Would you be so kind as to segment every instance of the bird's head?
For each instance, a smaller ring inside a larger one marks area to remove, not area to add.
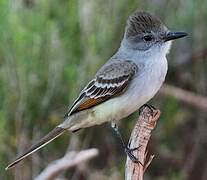
[[[169,30],[161,21],[161,20],[156,17],[151,15],[151,14],[144,12],[135,12],[128,18],[127,23],[127,25],[125,31],[123,44],[128,48],[142,52],[144,52],[155,49],[160,51],[164,51],[165,55],[169,51],[171,43],[171,41],[180,38],[184,37],[188,34],[184,32],[174,32]]]

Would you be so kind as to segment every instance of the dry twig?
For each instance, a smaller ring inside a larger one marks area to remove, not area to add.
[[[143,176],[146,169],[149,165],[153,159],[154,155],[151,155],[147,160],[147,153],[148,155],[147,149],[147,145],[149,141],[151,135],[151,131],[155,128],[156,124],[157,121],[160,116],[160,111],[158,110],[153,110],[153,111],[147,107],[145,107],[142,111],[136,124],[132,132],[129,142],[130,149],[133,149],[139,147],[138,149],[134,151],[134,156],[138,159],[140,163],[135,163],[130,160],[131,159],[127,157],[126,165],[125,170],[125,179],[128,180],[143,180]]]
[[[73,152],[68,152],[64,157],[49,164],[47,168],[41,172],[41,174],[36,177],[35,180],[51,180],[58,176],[63,170],[66,170],[78,165],[79,164],[94,157],[98,155],[98,153],[99,153],[97,149],[93,148],[94,149],[83,150],[79,152],[71,151]]]

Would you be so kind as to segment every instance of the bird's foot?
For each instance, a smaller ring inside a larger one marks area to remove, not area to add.
[[[130,159],[133,163],[138,163],[142,165],[143,166],[144,166],[133,153],[135,151],[139,149],[141,147],[139,146],[140,147],[130,149],[130,148],[126,146],[125,148],[125,152]]]
[[[152,114],[153,114],[156,109],[157,111],[157,108],[152,105],[148,104],[146,104],[142,105],[139,109],[139,114],[141,114],[141,113],[145,107],[148,107],[150,110]]]
[[[134,151],[139,149],[140,147],[141,146],[134,148],[130,149],[125,143],[119,130],[117,125],[115,125],[117,124],[113,122],[112,121],[111,126],[116,133],[116,134],[120,140],[121,142],[122,147],[124,150],[126,154],[130,159],[132,162],[141,164],[143,167],[143,165],[138,159],[138,158],[133,155],[133,153]]]

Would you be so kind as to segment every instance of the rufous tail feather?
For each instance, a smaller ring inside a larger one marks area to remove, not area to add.
[[[57,127],[54,129],[49,133],[41,139],[37,143],[33,145],[24,153],[18,157],[17,157],[15,161],[10,164],[5,168],[6,170],[13,167],[21,161],[27,157],[41,148],[52,141],[53,140],[57,138],[59,136],[64,133],[65,129],[60,127]]]

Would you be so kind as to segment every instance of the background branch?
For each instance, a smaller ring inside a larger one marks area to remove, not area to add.
[[[207,111],[207,97],[185,90],[182,89],[174,86],[165,84],[161,89],[160,92],[163,95],[168,96],[172,96],[177,99],[181,101],[198,109],[200,109],[204,111]]]
[[[143,176],[146,169],[149,165],[153,159],[154,155],[152,155],[147,159],[148,152],[147,151],[147,146],[151,135],[151,131],[155,128],[156,124],[157,121],[160,116],[160,111],[158,110],[153,110],[153,111],[147,107],[145,107],[142,111],[131,134],[131,136],[129,142],[129,149],[133,149],[138,147],[138,149],[134,151],[134,156],[138,159],[140,163],[135,163],[133,162],[127,157],[126,165],[125,170],[125,179],[128,180],[143,180]]]
[[[79,152],[72,151],[67,153],[64,157],[60,159],[53,162],[46,167],[46,169],[41,172],[41,174],[36,177],[35,180],[51,180],[58,176],[63,170],[66,170],[78,165],[79,164],[94,157],[98,155],[98,153],[99,153],[97,149],[93,148],[94,149],[83,150]]]

